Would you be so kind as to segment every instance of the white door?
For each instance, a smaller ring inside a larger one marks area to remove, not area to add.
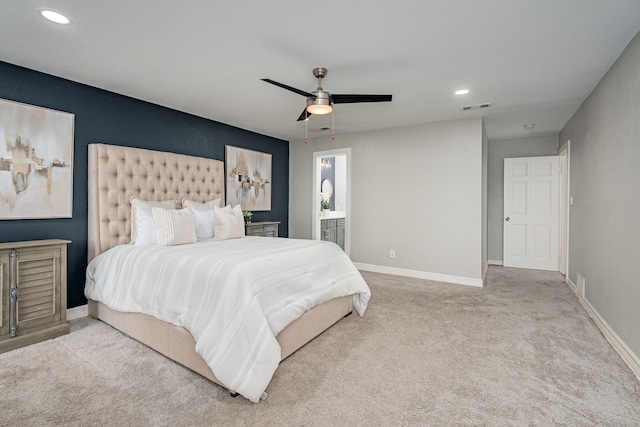
[[[514,267],[558,271],[558,226],[559,156],[549,156],[547,157],[513,158],[504,160],[504,241],[503,266]]]

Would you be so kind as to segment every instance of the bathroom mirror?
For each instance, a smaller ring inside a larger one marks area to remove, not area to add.
[[[329,198],[332,197],[334,189],[333,186],[331,179],[327,178],[325,178],[322,182],[321,187],[321,191],[326,194],[327,194]]]

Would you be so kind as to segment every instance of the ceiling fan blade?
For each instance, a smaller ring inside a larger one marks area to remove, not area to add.
[[[309,113],[306,108],[302,111],[302,112],[297,121],[303,121],[311,117],[312,113]]]
[[[390,102],[392,99],[392,95],[374,95],[342,94],[332,94],[331,96],[334,104],[356,103],[375,102]]]
[[[316,98],[314,97],[316,96],[308,92],[300,90],[284,84],[268,79],[261,79],[261,80],[274,85],[293,92],[303,96]]]

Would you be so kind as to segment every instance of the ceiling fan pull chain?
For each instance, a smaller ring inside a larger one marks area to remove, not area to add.
[[[308,117],[307,115],[307,119],[305,121],[305,139],[304,141],[306,145],[308,142],[307,133]]]
[[[332,134],[331,139],[334,140],[335,140],[335,133],[334,135],[335,127],[335,109],[333,109],[332,112]]]

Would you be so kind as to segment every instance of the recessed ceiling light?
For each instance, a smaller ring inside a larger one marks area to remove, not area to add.
[[[533,123],[527,123],[529,124],[525,124],[524,123],[523,128],[527,129],[531,129],[535,127],[535,124]]]
[[[461,89],[454,92],[455,95],[465,95],[469,93],[471,91],[468,89]]]
[[[59,12],[48,9],[38,9],[39,14],[48,20],[58,24],[67,25],[71,24],[71,20],[66,16]]]

